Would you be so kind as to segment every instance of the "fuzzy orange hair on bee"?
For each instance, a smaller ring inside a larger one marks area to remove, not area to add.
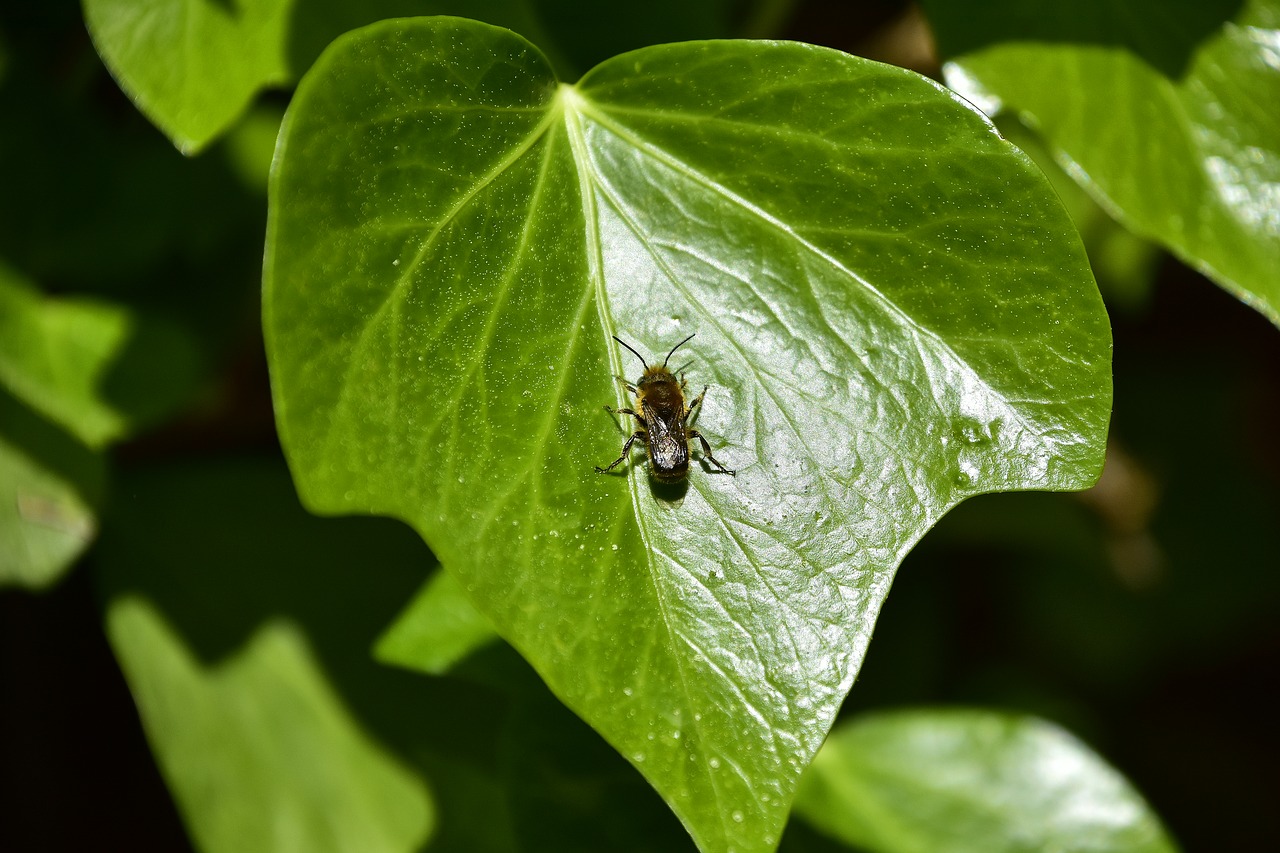
[[[645,370],[637,384],[626,383],[627,390],[634,396],[634,408],[616,408],[605,406],[606,410],[614,414],[631,415],[639,426],[624,443],[620,457],[606,467],[595,466],[596,472],[605,473],[626,461],[634,443],[639,439],[646,447],[652,475],[658,482],[669,483],[679,482],[687,476],[690,459],[690,441],[699,440],[705,458],[721,472],[733,475],[737,472],[727,468],[715,459],[709,444],[699,431],[688,424],[693,411],[703,402],[709,385],[686,407],[685,402],[687,387],[683,374],[677,379],[666,365],[674,352],[693,338],[692,334],[672,347],[661,366],[650,366],[639,352],[616,336],[612,338],[639,358]]]

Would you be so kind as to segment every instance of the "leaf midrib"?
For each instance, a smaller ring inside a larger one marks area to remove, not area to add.
[[[584,208],[585,239],[590,257],[589,266],[597,303],[605,327],[614,331],[603,273],[603,246],[599,235],[595,193],[600,188],[586,151],[586,142],[579,120],[584,100],[574,86],[561,85],[559,102],[563,110],[566,130],[583,194]],[[733,834],[725,813],[723,793],[709,764],[711,743],[704,730],[689,684],[689,678],[671,617],[671,609],[659,579],[654,557],[655,541],[647,526],[640,504],[639,484],[634,473],[628,480],[634,515],[645,550],[645,563],[671,651],[671,656],[680,680],[680,687],[700,744],[704,747],[700,752],[703,759],[699,764],[717,800],[717,807],[713,809],[721,821],[724,839],[732,838]],[[612,347],[608,347],[611,370],[618,375],[623,370],[618,353]]]

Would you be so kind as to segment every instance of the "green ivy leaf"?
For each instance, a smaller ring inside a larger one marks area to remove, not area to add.
[[[406,610],[380,638],[375,648],[375,656],[381,661],[411,668],[434,675],[442,675],[450,671],[457,663],[496,638],[492,625],[472,604],[456,575],[438,571],[422,588]]]
[[[514,27],[533,36],[540,32],[523,0],[472,0],[465,2],[418,0],[375,0],[359,3],[329,0],[82,0],[87,27],[106,66],[140,110],[185,154],[194,155],[233,124],[260,90],[294,82],[332,38],[345,31],[383,18],[455,11]]]
[[[0,263],[0,582],[39,588],[51,584],[82,554],[98,530],[97,513],[104,492],[105,468],[100,448],[169,412],[188,395],[199,369],[195,347],[178,328],[103,300],[45,296],[14,271]]]
[[[0,585],[13,584],[35,589],[51,585],[84,552],[98,530],[97,513],[101,501],[105,474],[103,458],[57,427],[37,415],[0,387]]]
[[[90,298],[51,298],[45,296],[16,274],[0,265],[0,383],[24,403],[68,430],[92,448],[101,447],[164,415],[188,394],[199,370],[197,350],[178,327],[108,302]]]
[[[1007,107],[1043,133],[1068,172],[1134,232],[1156,240],[1280,326],[1280,128],[1280,47],[1280,0],[1188,0],[1173,5],[1156,2],[1127,3],[1121,16],[1109,0],[987,3],[976,15],[971,4],[932,0],[926,4],[943,50],[954,59],[946,65],[947,80],[957,91],[992,114]]]
[[[856,673],[897,562],[945,511],[966,496],[997,489],[1081,489],[1098,476],[1110,403],[1109,326],[1076,236],[1043,176],[981,116],[935,84],[912,73],[805,44],[707,41],[644,49],[600,64],[573,87],[559,85],[546,59],[512,32],[444,17],[375,25],[337,40],[302,82],[283,126],[271,188],[263,313],[279,429],[303,500],[317,512],[390,514],[414,525],[500,633],[529,660],[556,693],[647,776],[705,850],[766,851],[776,845],[799,775],[819,746]],[[608,339],[615,332],[654,359],[692,332],[698,335],[674,360],[694,388],[711,387],[697,424],[736,478],[697,463],[683,487],[656,487],[639,462],[610,477],[591,470],[616,458],[624,433],[600,406],[624,401],[615,375],[636,376],[639,366]]]
[[[420,778],[400,766],[364,734],[329,687],[300,630],[289,622],[265,625],[234,656],[215,667],[202,666],[150,603],[126,596],[113,602],[107,616],[108,634],[120,660],[159,763],[201,849],[209,851],[354,850],[397,852],[418,849],[430,834],[433,818],[431,798]]]
[[[368,654],[370,642],[435,566],[417,534],[388,519],[320,520],[302,510],[282,459],[221,457],[198,463],[167,461],[122,469],[117,489],[126,499],[113,502],[92,562],[112,645],[140,711],[148,741],[198,850],[371,850],[417,850],[435,822],[432,843],[454,850],[497,850],[474,840],[503,832],[501,780],[492,755],[509,711],[500,696],[459,679],[428,679],[378,664]]]
[[[198,0],[83,0],[85,20],[98,52],[122,89],[145,115],[186,154],[195,154],[238,117],[258,90],[290,80],[286,43],[292,0],[246,0],[238,3]]]
[[[1053,850],[1068,853],[1172,853],[1177,849],[1143,799],[1121,775],[1075,737],[1046,721],[985,711],[923,710],[874,714],[840,727],[819,752],[802,783],[796,802],[797,813],[835,838],[875,853],[1010,853],[1029,850]]]

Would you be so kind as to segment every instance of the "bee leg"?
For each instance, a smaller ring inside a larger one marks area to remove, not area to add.
[[[598,473],[606,473],[625,461],[627,459],[633,444],[638,439],[648,442],[648,434],[643,430],[638,430],[630,436],[624,444],[620,457],[608,466],[604,468],[595,465],[595,471]]]
[[[736,476],[736,471],[728,469],[716,460],[706,439],[695,429],[690,429],[688,432],[689,437],[698,439],[702,448],[705,458],[714,465],[722,472]]]
[[[635,418],[643,428],[647,428],[647,423],[642,415],[629,408],[616,408],[606,405],[604,409],[612,414],[618,414],[629,415]]]
[[[685,411],[684,418],[686,422],[692,413],[694,408],[701,404],[710,386],[707,386],[688,406]]]

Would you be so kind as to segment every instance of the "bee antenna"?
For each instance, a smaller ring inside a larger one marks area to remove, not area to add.
[[[623,341],[614,334],[613,339],[621,345],[629,350],[640,359],[646,371],[649,369],[647,363],[642,355],[632,347]]]
[[[672,354],[684,344],[694,337],[696,333],[693,333],[674,346],[664,361],[663,365],[665,368]]]

